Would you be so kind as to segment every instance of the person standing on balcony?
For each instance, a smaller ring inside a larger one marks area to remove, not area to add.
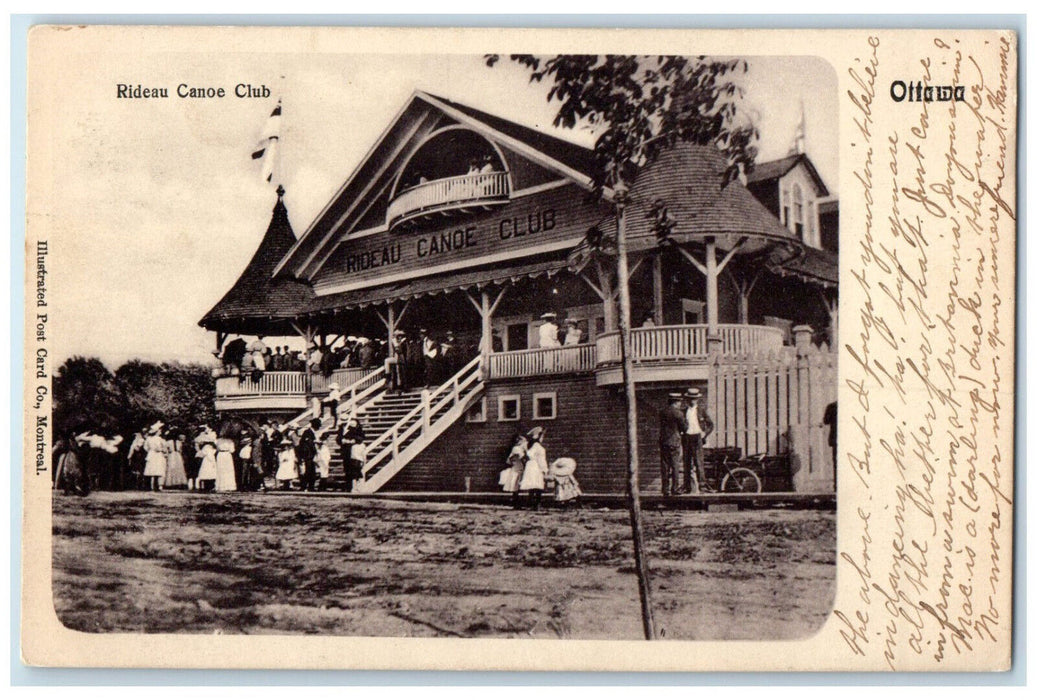
[[[541,318],[544,322],[539,328],[539,348],[556,348],[561,346],[558,337],[558,327],[555,322],[557,315],[551,311],[542,315]]]
[[[358,366],[364,369],[371,369],[375,367],[376,363],[376,348],[373,342],[364,337],[358,338],[358,349],[357,353],[358,359]]]
[[[682,407],[682,394],[678,392],[669,392],[668,397],[668,404],[660,413],[660,430],[659,435],[661,478],[661,491],[664,496],[671,496],[678,490],[678,471],[682,455],[682,437],[687,429],[687,422],[686,415]]]
[[[445,338],[443,342],[439,344],[439,358],[436,381],[437,385],[445,382],[457,372],[460,368],[457,361],[457,356],[458,350],[454,333],[452,330],[448,330]]]
[[[683,492],[687,494],[692,493],[692,465],[694,465],[698,491],[711,490],[707,485],[703,462],[703,446],[706,439],[713,431],[714,427],[713,421],[700,402],[701,392],[696,388],[690,388],[685,393],[686,405],[686,427],[683,437]]]
[[[405,369],[405,388],[409,388],[417,386],[423,382],[424,364],[424,360],[421,341],[410,336],[404,336],[404,353],[406,358]]]
[[[439,356],[439,345],[434,339],[429,336],[427,328],[420,328],[420,345],[422,356],[422,369],[424,386],[427,388],[437,383]]]
[[[393,334],[392,343],[392,357],[389,364],[390,374],[390,389],[395,392],[399,392],[404,390],[406,383],[407,374],[406,369],[406,346],[405,335],[402,330],[397,329]]]
[[[564,345],[569,346],[582,344],[583,340],[583,331],[579,328],[577,319],[568,319],[566,322],[566,330],[564,340]]]

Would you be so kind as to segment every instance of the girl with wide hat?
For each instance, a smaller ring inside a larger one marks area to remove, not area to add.
[[[544,428],[538,426],[531,429],[527,434],[528,444],[525,465],[519,487],[520,491],[529,492],[530,507],[534,510],[539,510],[542,496],[549,470],[545,448],[542,442],[544,434]]]

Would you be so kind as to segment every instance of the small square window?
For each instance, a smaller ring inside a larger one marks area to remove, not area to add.
[[[557,398],[555,392],[547,392],[543,393],[535,393],[533,397],[533,418],[536,420],[550,420],[556,418],[557,414]]]
[[[482,397],[470,405],[466,413],[466,422],[471,423],[483,423],[487,421],[486,410],[486,397]]]
[[[520,404],[520,395],[503,395],[498,398],[498,421],[505,422],[510,422],[519,421],[521,417]]]

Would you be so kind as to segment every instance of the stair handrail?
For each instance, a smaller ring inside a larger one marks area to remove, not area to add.
[[[473,368],[481,369],[481,356],[477,356],[449,379],[432,392],[424,392],[420,402],[391,427],[367,446],[368,455],[377,446],[389,440],[389,444],[373,457],[367,459],[362,470],[365,476],[377,465],[381,463],[386,455],[391,453],[394,459],[398,456],[400,443],[408,438],[418,429],[426,430],[426,420],[414,420],[420,415],[428,415],[428,427],[431,427],[431,417],[447,402],[459,400],[461,390],[467,387],[482,376],[480,371],[470,372]],[[442,393],[448,386],[451,390],[449,395],[433,407],[433,398]],[[459,378],[469,372],[468,376],[463,381]],[[400,428],[407,425],[401,434]],[[407,424],[413,420],[413,424]]]
[[[356,392],[357,387],[366,382],[378,376],[384,374],[385,370],[384,366],[362,376],[340,392],[340,396],[344,395],[348,392],[351,396],[349,405],[353,405],[357,399],[365,398],[378,388],[384,385],[385,381],[383,376],[381,380],[374,383],[358,396]],[[307,409],[285,424],[286,427],[298,427],[305,420],[314,416],[313,406],[311,404]],[[339,413],[342,413],[344,407],[340,407]]]

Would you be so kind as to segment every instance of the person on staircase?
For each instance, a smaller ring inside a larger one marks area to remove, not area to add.
[[[422,367],[424,387],[427,388],[437,384],[437,380],[439,360],[439,344],[431,337],[430,337],[426,328],[420,328],[420,344],[422,355]]]
[[[350,415],[339,427],[336,439],[345,471],[345,488],[347,492],[352,492],[355,481],[363,478],[363,465],[365,458],[365,444],[366,438],[362,425],[355,415]]]

